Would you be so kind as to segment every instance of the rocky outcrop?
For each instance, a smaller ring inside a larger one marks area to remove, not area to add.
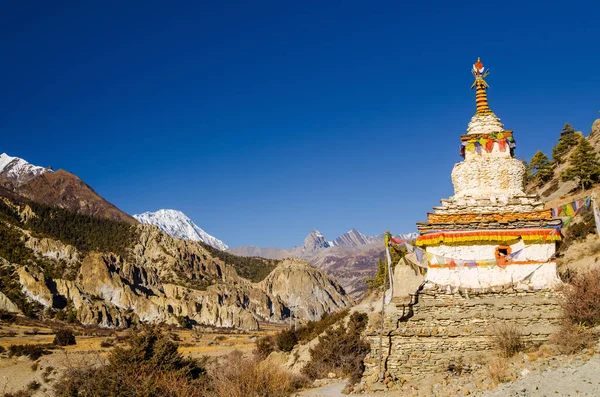
[[[127,258],[109,253],[96,252],[84,254],[73,247],[52,239],[32,237],[27,231],[22,231],[26,245],[38,257],[50,261],[66,263],[75,274],[73,280],[50,278],[35,263],[14,265],[25,295],[44,306],[59,310],[68,307],[76,311],[78,320],[85,324],[96,324],[106,327],[122,327],[138,322],[178,324],[182,321],[213,326],[258,329],[261,322],[284,322],[292,315],[301,320],[315,320],[323,314],[347,307],[352,302],[341,286],[322,271],[301,260],[286,261],[276,268],[263,282],[253,283],[239,276],[233,267],[212,255],[200,243],[172,238],[154,226],[140,225],[137,239]]]
[[[71,265],[78,264],[81,260],[81,255],[75,247],[63,243],[59,241],[46,238],[37,238],[29,235],[25,243],[26,247],[30,248],[36,255],[53,260],[62,260]]]
[[[346,296],[344,290],[322,270],[313,267],[305,261],[294,259],[289,259],[284,261],[264,280],[260,284],[261,289],[271,296],[277,297],[289,307],[296,318],[318,320],[325,313],[330,313],[349,306],[353,301]]]
[[[0,310],[4,310],[11,313],[18,313],[20,314],[21,312],[17,306],[7,297],[4,293],[0,292]]]

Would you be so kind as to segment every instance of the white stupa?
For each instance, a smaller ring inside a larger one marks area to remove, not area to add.
[[[526,170],[522,162],[514,158],[515,141],[512,132],[506,130],[498,117],[489,109],[486,91],[488,87],[484,79],[488,73],[479,59],[473,66],[474,84],[476,88],[477,111],[468,125],[467,134],[461,135],[461,153],[465,160],[453,166],[452,177],[455,195],[441,201],[441,205],[428,214],[428,222],[417,224],[420,233],[416,245],[425,249],[429,267],[426,278],[428,288],[479,290],[499,289],[510,287],[521,289],[543,289],[555,287],[560,281],[557,276],[555,257],[556,242],[561,239],[560,228],[562,224],[560,220],[552,218],[550,209],[544,209],[544,205],[537,197],[524,193],[524,178]]]

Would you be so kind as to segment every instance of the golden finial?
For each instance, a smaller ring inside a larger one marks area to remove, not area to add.
[[[477,62],[473,64],[472,73],[475,78],[475,80],[471,87],[472,90],[476,86],[476,101],[477,109],[476,113],[479,114],[492,113],[488,106],[486,89],[490,87],[489,86],[484,79],[486,77],[489,75],[489,70],[485,69],[485,68],[479,56]]]

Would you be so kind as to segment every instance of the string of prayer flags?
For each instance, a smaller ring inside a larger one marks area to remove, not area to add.
[[[586,197],[563,205],[555,208],[551,208],[551,213],[553,217],[559,217],[563,216],[570,217],[575,215],[584,207],[589,207],[591,203],[591,197]]]
[[[479,155],[483,149],[488,153],[493,151],[494,143],[498,143],[499,150],[503,152],[506,151],[507,146],[511,149],[516,148],[516,142],[512,136],[505,137],[503,133],[496,134],[491,134],[490,138],[486,138],[482,137],[478,139],[472,139],[465,141],[461,142],[460,149],[460,153],[463,157],[466,149],[471,152],[476,151]]]
[[[484,267],[495,266],[506,267],[508,261],[515,259],[524,249],[523,243],[514,245],[514,248],[522,247],[498,260],[498,258],[494,258],[477,260],[466,260],[447,257],[429,252],[399,239],[394,239],[394,244],[398,241],[402,241],[409,253],[414,253],[415,262],[411,259],[408,260],[424,271],[429,267],[436,267],[454,269],[462,269],[466,268],[471,269],[478,267]],[[600,209],[598,212],[598,224],[600,224]],[[559,228],[552,230],[558,234]],[[537,242],[544,241],[541,237]],[[388,250],[385,251],[387,256]]]

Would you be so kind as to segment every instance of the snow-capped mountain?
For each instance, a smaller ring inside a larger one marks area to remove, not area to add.
[[[225,243],[209,234],[199,227],[188,217],[184,213],[180,211],[169,209],[162,209],[155,212],[147,212],[140,214],[132,215],[135,219],[144,224],[152,224],[157,226],[162,230],[171,236],[177,238],[195,241],[201,241],[213,247],[224,251],[229,248]]]
[[[26,182],[46,172],[52,172],[52,169],[33,165],[20,158],[7,155],[5,152],[0,155],[0,179],[6,179],[18,185]]]
[[[373,242],[378,241],[377,237],[369,237],[364,235],[355,229],[351,229],[351,230],[343,234],[334,240],[331,244],[332,246],[347,247],[356,247],[367,244]]]
[[[324,236],[318,230],[314,229],[305,239],[302,248],[302,254],[306,255],[321,249],[330,247],[330,244]]]

